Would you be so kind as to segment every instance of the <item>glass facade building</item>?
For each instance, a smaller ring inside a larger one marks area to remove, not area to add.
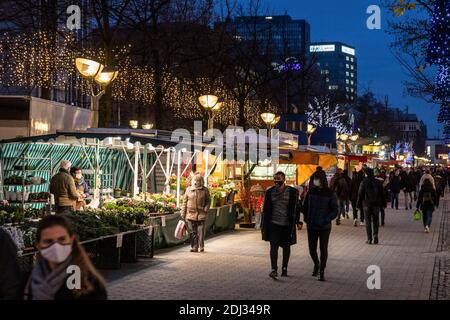
[[[351,103],[355,101],[357,96],[357,60],[355,47],[339,42],[327,42],[325,43],[312,43],[309,47],[309,53],[312,57],[310,58],[315,61],[324,81],[323,85],[331,92],[335,92],[343,98],[346,102]]]

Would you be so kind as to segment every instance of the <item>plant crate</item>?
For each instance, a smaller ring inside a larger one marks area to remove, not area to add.
[[[123,241],[121,251],[121,262],[128,262],[128,263],[137,261],[137,232],[132,232],[128,233],[123,234]]]
[[[153,258],[154,252],[154,228],[152,227],[146,227],[136,232],[136,248],[137,256],[141,257],[152,258]]]
[[[113,235],[115,236],[110,236],[100,239],[98,245],[98,257],[96,266],[100,269],[121,269],[121,248],[117,246],[117,235]]]

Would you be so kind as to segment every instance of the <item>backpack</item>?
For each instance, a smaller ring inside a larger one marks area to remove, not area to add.
[[[434,203],[433,198],[431,192],[428,191],[424,193],[423,198],[423,204],[426,205],[434,206]]]
[[[364,197],[364,201],[368,204],[375,205],[373,204],[378,204],[379,196],[379,188],[378,188],[376,180],[372,179],[368,180],[367,180],[365,193]]]

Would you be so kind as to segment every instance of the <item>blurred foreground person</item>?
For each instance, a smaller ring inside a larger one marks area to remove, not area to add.
[[[64,216],[52,215],[43,218],[39,224],[37,231],[37,241],[36,246],[40,252],[27,284],[25,291],[25,299],[32,300],[105,300],[107,297],[104,281],[92,264],[84,249],[77,239],[68,221]]]
[[[20,274],[19,267],[17,261],[17,248],[14,242],[6,231],[0,228],[0,300],[14,300],[22,298],[20,294],[21,289]]]

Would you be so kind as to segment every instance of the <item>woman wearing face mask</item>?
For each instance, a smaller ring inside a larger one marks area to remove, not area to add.
[[[83,177],[81,169],[76,167],[72,167],[70,171],[70,173],[74,180],[76,188],[80,196],[78,200],[74,201],[73,206],[75,211],[80,210],[86,205],[86,201],[85,200],[90,194],[90,190],[89,186]]]
[[[305,198],[303,206],[304,220],[307,224],[307,228],[309,248],[310,255],[314,263],[314,268],[312,276],[319,276],[318,281],[325,281],[324,273],[328,256],[328,242],[331,231],[332,222],[337,216],[338,212],[336,195],[328,186],[325,172],[314,173],[312,178],[313,182],[313,186],[309,191]],[[317,247],[320,240],[320,261],[317,252]]]
[[[191,246],[191,252],[204,252],[205,224],[207,212],[210,206],[211,202],[210,196],[208,188],[204,186],[204,180],[202,176],[196,173],[192,180],[191,186],[187,188],[184,196],[181,214],[181,219],[185,221],[187,220],[188,227],[191,232],[190,234]]]
[[[37,231],[37,241],[36,245],[40,252],[27,284],[25,292],[25,299],[32,300],[103,300],[107,299],[107,295],[103,279],[98,273],[92,264],[85,251],[77,239],[68,221],[65,217],[56,215],[51,215],[43,218],[39,224]],[[76,289],[76,272],[74,266],[79,268],[79,287]],[[74,289],[71,288],[75,285]]]

